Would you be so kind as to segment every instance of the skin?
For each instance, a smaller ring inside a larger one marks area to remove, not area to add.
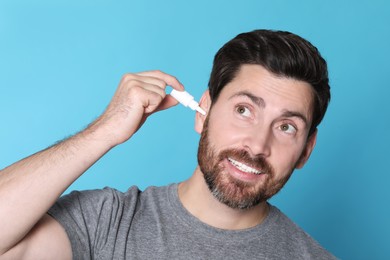
[[[128,140],[142,125],[150,114],[175,106],[178,102],[164,92],[167,85],[182,91],[184,86],[174,77],[159,70],[141,73],[124,75],[112,99],[105,112],[84,130],[68,139],[11,165],[0,171],[0,259],[71,259],[72,255],[70,243],[65,231],[60,224],[45,213],[64,191],[94,163],[112,148]],[[203,96],[200,103],[202,108],[208,111],[210,139],[218,151],[228,148],[237,147],[247,150],[251,155],[262,154],[275,169],[275,179],[290,173],[293,168],[303,166],[315,144],[315,133],[309,140],[307,136],[310,120],[311,91],[307,84],[289,79],[275,77],[259,66],[250,67],[244,66],[237,78],[222,91],[220,96],[211,109],[211,102],[207,90]],[[202,221],[212,226],[228,229],[239,229],[253,226],[261,222],[267,214],[268,208],[265,202],[246,210],[231,209],[214,198],[205,184],[203,174],[198,167],[190,179],[179,185],[179,196],[185,208]],[[284,109],[296,111],[307,117],[308,123],[292,138],[280,130],[280,121],[294,122],[297,118],[282,116]],[[225,174],[248,181],[255,186],[262,186],[264,177],[248,177],[233,168],[228,162],[224,161],[227,170]],[[253,107],[253,117],[249,119],[239,118],[233,105],[238,100]],[[262,109],[250,103],[250,99],[241,96],[231,97],[239,90],[244,90],[264,99],[265,105]],[[196,132],[201,133],[204,126],[205,117],[197,113],[195,123]]]
[[[311,122],[312,92],[310,85],[304,82],[282,77],[275,76],[259,65],[244,65],[232,82],[225,86],[216,102],[210,110],[211,102],[208,92],[204,94],[200,103],[208,111],[209,123],[209,138],[217,152],[231,148],[245,150],[253,157],[260,156],[266,159],[273,169],[273,175],[245,173],[239,170],[226,159],[219,163],[224,169],[222,173],[227,184],[230,180],[239,180],[246,183],[255,189],[261,188],[269,181],[280,181],[291,175],[293,169],[303,167],[315,145],[316,133],[307,138]],[[219,202],[209,191],[200,168],[198,167],[190,179],[180,184],[179,189],[179,196],[184,206],[194,215],[204,222],[215,227],[226,229],[241,229],[255,226],[263,221],[268,211],[266,200],[248,210],[237,210]],[[195,130],[201,134],[205,123],[205,117],[197,114]]]

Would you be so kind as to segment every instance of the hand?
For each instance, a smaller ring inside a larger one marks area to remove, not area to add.
[[[105,111],[88,129],[94,131],[102,129],[102,138],[112,143],[113,146],[124,142],[130,138],[142,125],[148,116],[155,112],[169,108],[179,103],[169,95],[166,95],[165,89],[168,85],[178,90],[184,90],[183,86],[175,77],[160,71],[149,71],[133,74],[128,74],[124,75],[110,103]]]

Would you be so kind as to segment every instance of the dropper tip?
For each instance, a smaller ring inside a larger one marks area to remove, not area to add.
[[[206,116],[206,113],[201,107],[197,106],[196,108],[196,112],[197,111],[203,115]]]

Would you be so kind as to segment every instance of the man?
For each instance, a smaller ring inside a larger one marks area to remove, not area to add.
[[[65,141],[10,166],[2,171],[0,181],[0,251],[2,259],[71,259],[148,259],[334,259],[329,253],[292,222],[267,200],[280,190],[290,177],[294,169],[303,167],[315,145],[318,125],[323,118],[330,98],[326,63],[315,47],[305,40],[288,32],[260,30],[239,35],[220,49],[215,57],[208,90],[201,96],[200,105],[207,112],[207,116],[196,113],[195,128],[201,136],[198,154],[198,166],[191,177],[184,182],[163,187],[151,187],[142,192],[132,186],[125,194],[109,188],[101,190],[74,192],[57,200],[64,190],[111,148],[128,140],[142,125],[150,114],[176,105],[177,101],[165,93],[165,87],[169,85],[178,90],[184,90],[182,84],[172,76],[159,71],[125,75],[105,112],[83,131]]]

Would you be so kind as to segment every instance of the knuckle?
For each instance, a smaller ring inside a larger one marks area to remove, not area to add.
[[[142,87],[141,86],[137,84],[133,84],[131,88],[130,87],[128,91],[130,95],[138,95],[144,91]]]
[[[160,70],[153,70],[152,73],[161,74],[162,74],[164,73]]]
[[[155,84],[161,88],[164,88],[167,84],[164,80],[160,79],[156,79],[156,80]]]
[[[173,76],[170,76],[173,80],[178,82],[179,80],[178,81],[177,77]]]
[[[123,75],[122,78],[123,81],[129,81],[135,79],[135,74],[131,73],[127,73]]]
[[[165,98],[166,94],[164,90],[160,89],[159,92],[160,93],[157,93],[162,99]]]

